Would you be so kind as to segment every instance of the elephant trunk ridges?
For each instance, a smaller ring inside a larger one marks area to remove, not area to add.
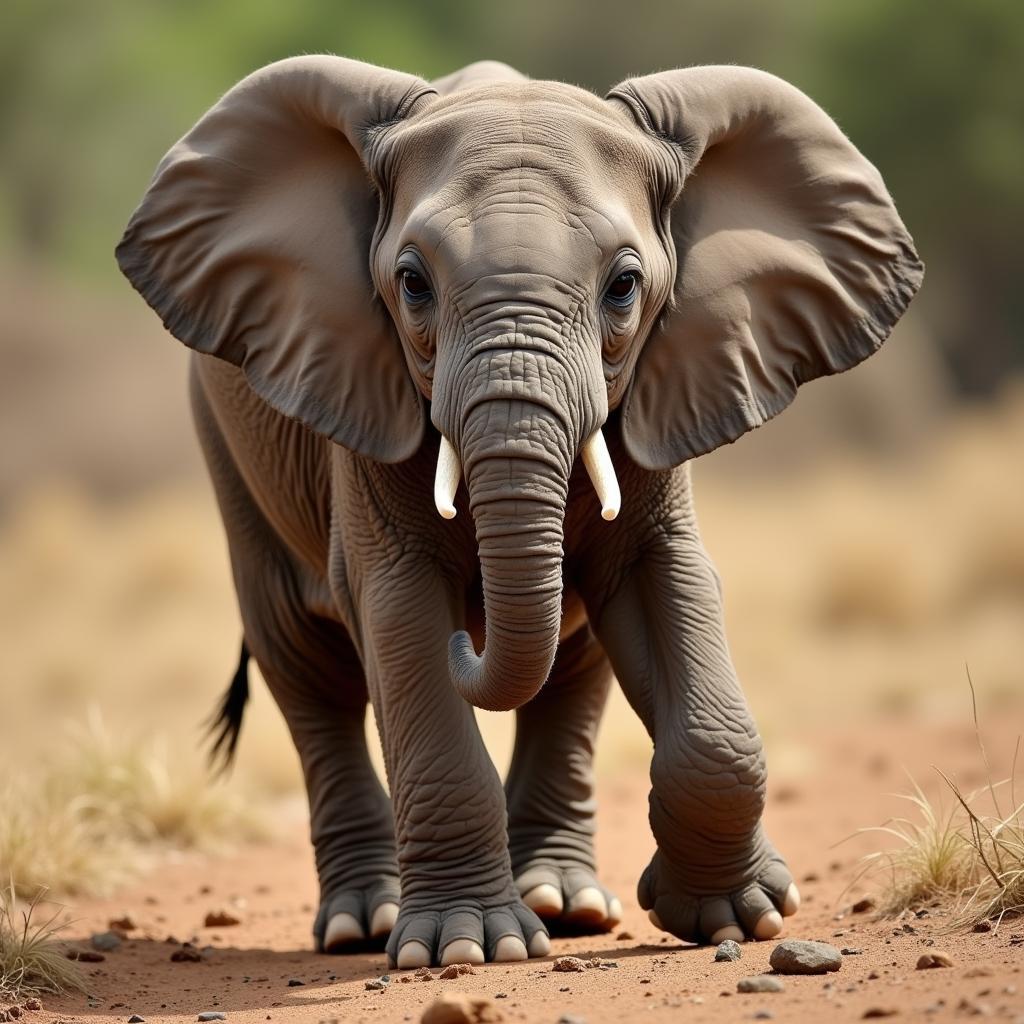
[[[468,633],[456,632],[449,645],[449,666],[453,685],[468,702],[487,710],[511,710],[528,702],[546,682],[557,649],[561,619],[563,527],[570,471],[583,434],[595,427],[588,391],[565,364],[536,352],[487,351],[462,379],[460,450],[477,535],[485,613],[485,646],[478,658]]]

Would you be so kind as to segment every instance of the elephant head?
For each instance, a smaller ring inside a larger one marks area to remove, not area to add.
[[[239,83],[169,152],[117,250],[121,267],[179,340],[242,367],[252,388],[272,407],[368,458],[394,463],[411,457],[423,443],[426,413],[441,436],[435,496],[441,515],[452,516],[456,486],[464,475],[477,532],[487,619],[486,651],[478,658],[466,633],[452,636],[448,657],[454,685],[473,704],[494,710],[520,706],[544,684],[559,634],[563,522],[570,472],[578,456],[586,463],[607,519],[615,516],[620,496],[600,428],[617,406],[625,450],[643,469],[665,470],[735,439],[783,410],[803,382],[850,368],[879,347],[919,286],[923,269],[878,173],[813,101],[772,75],[739,67],[697,67],[626,81],[603,100],[569,85],[529,82],[502,66],[478,67],[436,84],[338,57],[309,55],[272,64]]]

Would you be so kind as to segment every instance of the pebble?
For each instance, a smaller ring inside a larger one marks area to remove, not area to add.
[[[106,931],[108,932],[99,933],[92,935],[90,941],[93,948],[102,952],[109,952],[115,950],[121,945],[122,939],[114,931]]]
[[[616,936],[616,941],[628,941],[634,939],[634,934],[626,930],[624,930],[619,932]]]
[[[972,931],[976,933],[986,933],[992,931],[992,923],[987,920],[980,920],[974,924]]]
[[[66,955],[68,959],[81,962],[94,963],[104,962],[105,958],[104,954],[92,950],[84,949],[72,949],[67,951]]]
[[[843,947],[841,950],[841,955],[846,956],[863,955],[863,949],[859,947]]]
[[[305,982],[300,979],[294,978],[290,978],[287,983],[288,987],[300,987],[305,985]]]
[[[443,980],[447,980],[456,978],[462,975],[472,974],[476,973],[472,965],[468,963],[461,963],[459,964],[451,964],[445,967],[439,974],[439,978]]]
[[[839,970],[842,962],[840,951],[829,944],[821,942],[800,940],[786,940],[776,946],[770,957],[770,966],[779,974],[822,974]]]
[[[863,1019],[876,1019],[892,1017],[899,1014],[899,1010],[894,1007],[870,1007],[861,1015]]]
[[[369,991],[382,991],[386,990],[390,982],[390,977],[388,974],[376,979],[365,981],[365,989]]]
[[[421,1024],[482,1024],[482,1022],[498,1022],[505,1019],[489,999],[454,993],[445,993],[438,997],[422,1014]]]
[[[558,972],[580,972],[585,971],[587,966],[584,960],[573,956],[563,956],[557,958],[554,962],[552,970]]]
[[[134,1014],[128,1018],[128,1024],[145,1024],[145,1018],[138,1014]]]
[[[851,909],[853,913],[865,913],[875,909],[876,905],[876,901],[873,897],[867,896],[855,902]]]
[[[200,1022],[210,1022],[227,1020],[226,1015],[220,1012],[212,1011],[206,1011],[198,1014],[197,1019]]]
[[[434,975],[428,967],[423,966],[416,969],[413,976],[417,981],[427,982],[434,981],[435,979]]]
[[[737,992],[742,993],[756,993],[779,992],[784,991],[785,987],[781,979],[768,975],[758,975],[740,979],[737,984]]]
[[[201,952],[191,945],[186,943],[180,948],[173,951],[170,956],[171,962],[202,962],[202,956]]]
[[[940,968],[949,968],[954,966],[954,962],[947,952],[936,950],[923,954],[918,958],[915,969],[920,970]]]
[[[764,1009],[758,1011],[753,1015],[755,1020],[769,1020],[774,1019],[774,1014],[769,1010]]]
[[[586,1018],[576,1014],[568,1013],[563,1013],[558,1019],[557,1024],[587,1024]]]
[[[204,927],[210,928],[215,927],[229,927],[236,926],[241,924],[241,919],[227,911],[222,909],[208,912],[205,916],[204,921]]]
[[[718,945],[716,951],[714,959],[715,962],[734,962],[740,960],[742,956],[742,949],[738,943],[730,939],[726,939]]]
[[[41,1001],[37,998],[31,998],[25,1001],[24,1006],[25,1009],[33,1011],[37,1011],[42,1009]]]

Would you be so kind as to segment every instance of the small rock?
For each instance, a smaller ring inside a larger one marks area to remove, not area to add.
[[[634,934],[626,930],[624,930],[619,932],[616,936],[616,941],[628,941],[634,939]]]
[[[205,915],[204,922],[204,927],[210,928],[215,927],[230,927],[242,924],[240,918],[229,912],[223,909],[209,912]]]
[[[413,976],[418,981],[427,982],[434,981],[435,977],[429,968],[424,966],[416,969]]]
[[[205,1011],[198,1014],[197,1020],[201,1022],[210,1022],[227,1020],[226,1015],[220,1012],[212,1011]]]
[[[863,949],[859,947],[843,947],[841,950],[841,955],[846,956],[854,956],[863,954]]]
[[[992,923],[988,920],[980,920],[974,924],[972,931],[976,933],[984,933],[991,932],[992,928]]]
[[[443,980],[448,980],[456,978],[462,975],[475,974],[473,966],[468,963],[462,963],[458,964],[451,964],[445,967],[439,974],[439,978]]]
[[[579,1015],[570,1013],[563,1013],[558,1019],[557,1024],[588,1024],[585,1018]]]
[[[90,941],[93,948],[102,952],[109,952],[115,950],[120,946],[122,941],[121,937],[111,930],[106,932],[100,933],[92,935]]]
[[[862,1015],[862,1019],[876,1019],[892,1017],[899,1014],[899,1010],[894,1007],[869,1007]]]
[[[774,1019],[774,1014],[769,1010],[763,1009],[756,1012],[752,1017],[756,1020],[769,1020]]]
[[[68,959],[81,962],[94,963],[104,962],[105,958],[104,954],[92,950],[84,949],[69,949],[66,954]]]
[[[740,979],[737,983],[737,992],[742,993],[763,993],[784,991],[785,987],[781,979],[770,975],[758,975]]]
[[[923,954],[918,958],[915,969],[920,970],[942,968],[949,968],[954,966],[954,962],[950,956],[943,951],[937,950]]]
[[[571,956],[563,956],[556,959],[551,970],[558,972],[581,972],[585,970],[587,966],[585,961],[577,957]]]
[[[30,998],[24,1002],[24,1008],[31,1011],[38,1011],[42,1009],[41,1001],[37,998]]]
[[[288,980],[287,985],[289,987],[301,987],[305,985],[305,983],[302,979],[292,978]]]
[[[178,949],[174,950],[170,956],[171,962],[202,962],[202,953],[189,943],[185,943]]]
[[[127,913],[118,918],[113,918],[108,921],[108,929],[124,932],[129,932],[136,930],[137,926],[129,914]]]
[[[827,943],[801,940],[786,940],[776,946],[770,957],[770,966],[779,974],[822,974],[840,970],[842,959],[839,950]]]
[[[874,910],[876,906],[876,900],[872,897],[868,896],[862,898],[854,903],[850,910],[854,913],[865,913]]]
[[[421,1024],[490,1024],[504,1020],[503,1016],[489,999],[453,993],[445,993],[436,999],[422,1014]]]
[[[816,872],[813,871],[805,873],[802,879],[805,883],[814,883],[820,881],[820,875]]]
[[[714,959],[715,962],[734,962],[742,959],[742,949],[738,943],[730,939],[726,939],[718,945],[716,951]]]
[[[390,976],[386,975],[376,979],[365,981],[365,989],[369,991],[382,991],[386,990],[390,982]]]
[[[8,1008],[7,1012],[9,1019],[16,1020],[20,1018],[22,1013],[20,1005],[13,1005]]]
[[[132,1014],[128,1019],[128,1024],[145,1024],[145,1018],[137,1014]]]

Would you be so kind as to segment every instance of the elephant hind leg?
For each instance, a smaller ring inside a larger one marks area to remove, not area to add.
[[[399,887],[391,804],[373,768],[366,744],[365,723],[368,700],[366,682],[360,658],[343,624],[314,613],[307,605],[299,569],[249,493],[194,375],[193,410],[225,526],[245,641],[286,721],[300,758],[309,799],[311,832],[321,890],[321,907],[313,928],[317,949],[336,953],[374,940],[381,946],[398,915]],[[243,683],[237,678],[225,701],[228,722],[238,712]]]

